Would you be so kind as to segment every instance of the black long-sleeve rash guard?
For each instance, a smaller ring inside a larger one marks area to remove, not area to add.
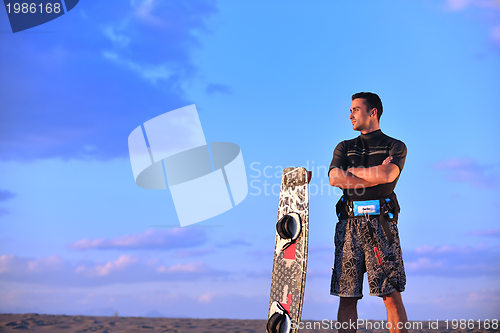
[[[385,135],[380,129],[367,134],[363,134],[353,139],[340,142],[335,149],[329,171],[334,168],[339,168],[343,170],[347,170],[351,167],[364,167],[366,168],[380,165],[387,157],[392,156],[391,163],[395,164],[400,168],[400,174],[404,166],[407,150],[405,144],[401,141]],[[344,195],[351,200],[367,200],[383,198],[389,196],[394,190],[400,175],[392,182],[371,187],[363,187],[348,189],[344,189]]]

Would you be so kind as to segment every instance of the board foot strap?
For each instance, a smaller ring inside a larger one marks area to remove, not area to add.
[[[267,333],[289,333],[291,330],[291,320],[287,311],[283,308],[279,302],[274,301],[271,306],[271,310],[272,315],[269,317],[266,328]]]

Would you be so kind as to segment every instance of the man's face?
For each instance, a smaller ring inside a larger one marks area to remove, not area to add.
[[[351,120],[354,130],[361,131],[365,130],[369,128],[372,120],[373,122],[373,117],[369,117],[374,111],[369,110],[367,105],[365,104],[365,100],[361,98],[357,98],[352,101],[351,106],[349,119]]]

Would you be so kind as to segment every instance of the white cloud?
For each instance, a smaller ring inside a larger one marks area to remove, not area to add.
[[[467,182],[478,188],[499,190],[500,178],[499,169],[500,169],[498,164],[486,165],[480,165],[475,159],[455,158],[442,161],[435,164],[434,167],[438,170],[442,170],[446,172],[446,176],[450,181],[457,182]]]
[[[0,258],[0,276],[8,274],[14,274],[21,273],[33,275],[39,273],[50,271],[58,271],[63,270],[66,263],[60,257],[56,256],[52,256],[44,258],[36,259],[22,259],[16,256],[12,255],[2,255]]]
[[[117,53],[109,51],[103,51],[103,56],[108,59],[120,65],[125,67],[134,72],[139,74],[142,78],[154,84],[161,80],[167,81],[175,73],[172,69],[170,64],[166,62],[162,64],[157,65],[153,65],[144,63],[140,63],[130,60],[121,58]]]
[[[78,250],[82,250],[97,249],[101,250],[120,249],[153,249],[168,250],[191,247],[195,247],[206,242],[207,238],[205,232],[200,229],[177,228],[168,230],[157,230],[151,229],[142,233],[122,236],[111,239],[99,238],[101,239],[83,239],[69,245],[68,248]]]
[[[403,250],[403,256],[407,273],[412,274],[434,276],[448,276],[456,278],[461,278],[465,276],[471,277],[488,276],[496,276],[500,277],[500,247],[488,245],[468,246],[431,246],[425,245],[412,250]]]
[[[68,261],[56,256],[35,259],[18,257],[13,255],[1,255],[0,260],[0,281],[11,281],[27,283],[35,283],[43,285],[59,285],[83,287],[121,283],[133,283],[153,281],[196,281],[200,280],[209,281],[214,278],[227,277],[233,273],[216,270],[201,262],[166,263],[159,260],[150,260],[130,255],[120,255],[117,259],[104,262],[94,262],[90,261],[75,263]]]
[[[483,237],[500,237],[500,229],[491,229],[487,230],[479,230],[471,231],[470,234],[473,235]]]
[[[484,12],[489,14],[489,20],[496,22],[490,30],[490,34],[489,38],[495,45],[500,46],[500,27],[499,23],[500,15],[500,0],[446,0],[446,6],[448,10],[455,11],[462,11],[467,9],[470,7],[476,7],[482,9]]]
[[[64,262],[60,257],[56,256],[49,256],[51,257],[44,258],[37,260],[28,260],[27,264],[28,268],[29,271],[34,273],[43,271],[44,270],[48,268],[50,269],[54,269],[58,270],[63,268],[64,264]]]
[[[110,261],[103,265],[95,265],[93,268],[92,266],[90,275],[106,276],[113,272],[122,271],[129,267],[133,264],[137,263],[138,259],[139,258],[128,255],[121,255],[118,259],[114,261]],[[80,273],[85,272],[86,270],[85,266],[79,266],[75,272]]]
[[[178,272],[187,272],[192,273],[197,272],[201,272],[204,270],[204,266],[202,263],[196,262],[198,263],[177,264],[169,267],[163,266],[164,265],[158,267],[157,271],[161,273]]]
[[[457,249],[456,248],[446,245],[440,246],[436,246],[422,245],[424,246],[417,247],[414,251],[418,254],[435,254],[449,252],[454,251]],[[463,248],[462,251],[464,250]]]
[[[208,248],[207,249],[193,250],[186,250],[176,251],[174,255],[174,257],[179,258],[194,257],[198,257],[214,253],[215,251],[214,249]]]
[[[130,44],[131,38],[127,35],[124,32],[128,25],[129,20],[125,19],[120,24],[116,25],[110,25],[106,26],[103,30],[104,35],[110,39],[115,45],[121,48],[126,48]]]
[[[457,310],[461,312],[469,312],[466,317],[467,319],[480,317],[484,318],[488,318],[488,314],[486,312],[494,313],[496,309],[500,309],[500,290],[494,289],[481,288],[476,290],[462,291],[453,290],[431,297],[423,297],[417,300],[420,305],[431,309],[435,307],[439,312],[452,314],[451,310],[456,313],[450,318],[464,318],[456,315]],[[470,310],[476,310],[475,313]],[[477,311],[481,314],[478,316]]]
[[[198,301],[201,303],[210,303],[217,294],[215,293],[206,293],[198,297]]]
[[[430,270],[438,268],[441,269],[444,265],[442,261],[433,261],[427,258],[419,258],[418,260],[414,262],[410,262],[405,264],[405,268],[411,270]]]
[[[500,8],[500,1],[496,0],[446,0],[447,6],[452,10],[453,10],[457,11],[462,10],[470,6],[476,6],[481,8],[485,8],[496,9]]]
[[[470,1],[471,0],[447,0],[447,4],[450,9],[455,10],[460,10],[466,7]]]
[[[14,262],[15,258],[15,256],[13,255],[3,255],[1,256],[0,257],[0,274],[7,272],[10,269]]]
[[[496,25],[491,31],[490,37],[493,42],[498,45],[500,45],[500,25]]]
[[[153,0],[148,0],[136,1],[132,0],[131,5],[134,10],[134,14],[141,20],[151,25],[156,26],[161,26],[165,25],[165,22],[157,16],[153,14],[155,9],[157,6],[157,2]]]

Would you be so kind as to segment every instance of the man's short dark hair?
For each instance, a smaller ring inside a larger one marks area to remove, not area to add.
[[[367,106],[370,111],[373,107],[377,109],[377,118],[380,122],[380,118],[383,112],[383,108],[382,103],[380,98],[377,94],[369,92],[360,92],[353,95],[352,96],[352,100],[359,98],[364,99]]]

